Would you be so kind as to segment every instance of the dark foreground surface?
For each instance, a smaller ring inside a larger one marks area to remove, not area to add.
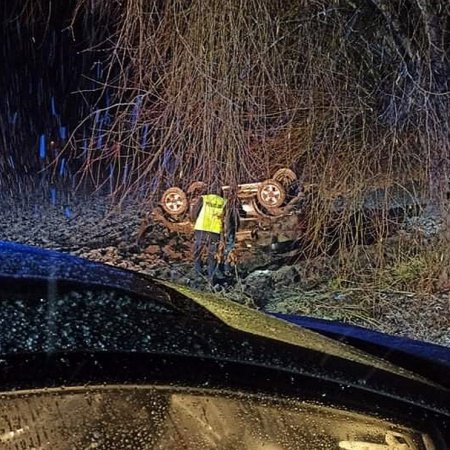
[[[108,384],[171,385],[213,389],[225,389],[241,393],[286,397],[341,406],[362,413],[388,415],[400,423],[423,427],[432,427],[443,450],[448,436],[450,359],[446,348],[418,342],[397,339],[338,324],[331,328],[324,322],[301,317],[283,317],[297,324],[292,325],[222,298],[127,271],[54,252],[3,242],[0,246],[0,348],[1,358],[0,387],[1,391]],[[308,331],[303,325],[320,332]]]

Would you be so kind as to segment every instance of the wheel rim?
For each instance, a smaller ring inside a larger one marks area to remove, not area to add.
[[[262,200],[263,200],[264,204],[271,207],[275,207],[279,205],[282,200],[282,193],[278,186],[274,184],[268,184],[262,188],[260,194]]]
[[[166,199],[165,204],[168,210],[174,213],[176,213],[182,210],[184,203],[182,196],[178,193],[171,193],[167,195]]]

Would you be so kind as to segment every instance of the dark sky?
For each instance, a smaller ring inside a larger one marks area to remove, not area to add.
[[[1,2],[0,11],[1,28],[0,47],[1,63],[0,80],[2,99],[0,106],[0,167],[4,178],[7,172],[10,180],[22,171],[38,167],[42,162],[43,155],[39,143],[45,141],[47,157],[49,141],[62,141],[90,110],[90,106],[96,98],[95,94],[80,95],[79,90],[99,87],[87,78],[100,80],[102,76],[101,52],[84,51],[95,43],[93,29],[100,24],[86,14],[80,17],[75,23],[73,29],[69,28],[75,3],[70,0],[34,0],[30,2],[9,0]],[[25,3],[29,8],[21,9]]]

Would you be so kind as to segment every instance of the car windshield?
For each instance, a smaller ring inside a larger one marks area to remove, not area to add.
[[[78,449],[124,450],[176,449],[221,450],[304,450],[314,448],[329,450],[345,449],[360,450],[398,449],[413,450],[432,450],[428,436],[414,430],[402,427],[381,418],[375,419],[337,409],[286,399],[282,402],[266,397],[232,395],[226,392],[199,392],[172,387],[168,388],[148,386],[82,386],[74,388],[0,394],[2,400],[0,408],[0,441],[4,450],[40,448],[65,450]]]

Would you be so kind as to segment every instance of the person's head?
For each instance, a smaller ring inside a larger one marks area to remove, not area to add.
[[[210,184],[209,193],[212,194],[222,196],[222,189],[220,183],[217,181],[213,181],[211,185]]]

